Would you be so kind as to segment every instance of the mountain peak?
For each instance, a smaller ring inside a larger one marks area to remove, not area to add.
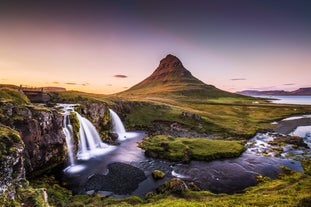
[[[166,57],[161,60],[159,65],[157,68],[149,78],[154,79],[166,79],[166,80],[170,79],[174,78],[172,79],[183,77],[187,77],[192,76],[190,72],[186,69],[184,67],[182,63],[176,56],[169,54]]]
[[[166,57],[161,60],[159,65],[158,68],[163,68],[174,67],[178,67],[182,66],[183,68],[182,62],[175,56],[170,54],[169,53]]]
[[[127,90],[118,94],[123,95],[140,96],[145,97],[143,96],[167,97],[179,97],[190,98],[188,97],[203,99],[222,96],[223,97],[232,97],[237,95],[226,92],[219,89],[211,85],[206,84],[192,75],[190,71],[185,68],[180,60],[176,56],[169,54],[160,61],[159,65],[153,73],[148,77],[144,80]]]

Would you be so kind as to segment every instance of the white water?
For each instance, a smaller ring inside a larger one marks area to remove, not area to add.
[[[111,109],[109,109],[112,123],[113,125],[113,132],[118,134],[118,139],[123,140],[126,138],[126,134],[127,134],[124,126],[121,120],[117,114]]]
[[[74,108],[75,104],[60,104],[61,109],[62,107],[64,117],[63,122],[64,127],[63,129],[66,139],[67,150],[68,150],[69,165],[64,171],[68,173],[76,173],[81,171],[85,169],[86,165],[77,164],[76,157],[80,160],[87,160],[98,155],[102,155],[111,151],[116,148],[103,143],[96,129],[92,123],[88,120],[80,115],[79,113],[75,112],[80,123],[79,138],[80,136],[79,145],[79,150],[75,156],[73,136],[74,134],[72,126],[70,122],[69,115],[74,112]]]
[[[68,154],[70,165],[71,166],[75,165],[74,151],[73,138],[73,132],[72,127],[68,118],[68,115],[65,115],[64,118],[64,122],[63,120],[64,126],[63,131],[65,135],[66,139],[66,143],[68,152]],[[69,123],[67,125],[67,119]]]
[[[80,123],[80,127],[79,134],[80,137],[79,150],[77,154],[78,159],[85,160],[90,159],[90,158],[100,154],[104,154],[110,151],[116,147],[110,146],[102,142],[100,137],[96,129],[92,123],[88,120],[80,115],[80,114],[76,112],[77,117]]]
[[[66,139],[66,142],[68,153],[69,162],[70,166],[74,166],[75,164],[74,150],[73,137],[73,132],[72,127],[70,123],[69,117],[68,117],[73,110],[74,112],[74,108],[72,108],[76,105],[61,105],[63,112],[64,117],[63,122],[63,131],[65,135]],[[67,122],[68,120],[68,124]]]
[[[289,134],[293,136],[298,136],[303,138],[305,143],[309,146],[310,149],[311,147],[311,126],[298,126],[294,131]]]

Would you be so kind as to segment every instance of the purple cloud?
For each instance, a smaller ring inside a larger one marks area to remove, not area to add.
[[[118,78],[127,78],[128,76],[120,74],[116,74],[118,75],[114,75],[113,77]]]

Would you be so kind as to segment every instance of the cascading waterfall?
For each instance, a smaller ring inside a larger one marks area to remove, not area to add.
[[[115,112],[111,109],[109,109],[111,119],[113,127],[113,132],[117,134],[118,134],[118,140],[120,141],[124,141],[124,140],[136,137],[138,134],[139,133],[133,132],[128,132],[126,131],[124,126],[120,118],[117,114],[116,112]]]
[[[80,115],[80,114],[76,112],[76,114],[80,123],[80,128],[79,135],[80,137],[79,150],[77,155],[79,159],[89,159],[89,158],[98,154],[102,154],[107,149],[112,147],[102,142],[100,137],[96,129],[92,123],[88,120]]]
[[[71,123],[70,125],[70,120],[68,116],[70,112],[73,108],[72,108],[68,106],[67,108],[64,108],[64,113],[63,126],[64,126],[63,131],[65,135],[66,139],[66,143],[68,151],[69,162],[70,166],[74,166],[75,164],[74,152],[73,135],[73,131]],[[68,120],[68,124],[67,122]]]
[[[118,134],[119,139],[121,139],[126,138],[126,134],[127,134],[124,126],[121,120],[117,114],[111,109],[109,109],[110,114],[113,126],[113,132]]]
[[[98,155],[102,155],[115,149],[115,146],[111,146],[103,143],[95,127],[90,121],[83,117],[78,113],[74,111],[75,104],[60,104],[60,107],[62,107],[64,117],[63,122],[64,128],[63,126],[63,131],[65,135],[66,139],[66,143],[68,151],[68,155],[70,164],[65,170],[66,172],[73,173],[83,170],[85,166],[80,164],[76,164],[79,162],[75,159],[76,157],[80,160],[87,160]],[[74,136],[73,128],[70,122],[69,115],[73,112],[75,112],[80,123],[79,138],[80,138],[79,143],[79,149],[75,157],[73,138]]]
[[[72,127],[71,125],[66,123],[68,118],[68,115],[65,115],[64,120],[64,126],[63,131],[65,135],[66,139],[66,144],[67,146],[69,159],[70,165],[71,166],[75,165],[75,161],[74,157],[73,148],[74,147],[72,139],[73,136]]]

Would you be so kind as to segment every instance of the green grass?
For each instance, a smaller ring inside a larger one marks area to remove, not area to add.
[[[142,149],[144,149],[147,156],[158,158],[167,159],[173,161],[182,161],[199,160],[208,161],[216,159],[225,158],[238,157],[245,149],[244,145],[239,141],[217,140],[205,138],[176,138],[168,136],[163,135],[154,136],[145,138],[143,140],[139,145]]]
[[[108,99],[106,95],[100,94],[96,94],[88,93],[77,91],[67,91],[63,92],[50,92],[49,94],[51,98],[51,102],[58,103],[69,103],[78,104],[90,102],[95,101],[101,101],[110,104],[112,104],[112,102]]]
[[[249,138],[253,136],[260,130],[264,130],[268,128],[272,128],[271,122],[276,121],[295,114],[302,114],[311,113],[311,106],[287,105],[268,104],[263,102],[258,104],[251,100],[244,102],[240,99],[240,103],[236,103],[239,99],[226,99],[226,103],[198,101],[188,100],[190,101],[183,101],[160,98],[149,98],[142,101],[129,101],[132,102],[136,102],[136,105],[130,104],[131,106],[129,111],[126,115],[124,120],[125,124],[128,129],[152,129],[154,127],[152,122],[161,120],[164,121],[181,123],[186,129],[196,131],[210,135],[214,135],[222,137],[234,137],[235,139],[244,138]],[[188,112],[200,115],[202,117],[199,121],[192,119],[183,118],[181,115],[182,112]],[[126,100],[122,102],[126,105]],[[223,99],[217,100],[220,101],[224,101]]]
[[[28,98],[21,92],[17,90],[13,89],[5,88],[0,88],[0,102],[11,102],[17,104],[29,104],[30,102]]]
[[[0,160],[3,154],[4,155],[10,155],[14,153],[16,149],[15,150],[16,145],[21,144],[23,144],[22,140],[18,132],[15,130],[9,127],[0,124]]]
[[[149,95],[144,97],[128,96],[90,94],[86,93],[72,91],[64,92],[56,92],[52,93],[52,99],[54,102],[77,103],[83,103],[95,101],[101,101],[106,103],[112,108],[115,104],[118,108],[120,102],[128,109],[123,115],[124,119],[122,120],[128,130],[134,130],[141,129],[151,131],[154,127],[154,122],[161,121],[172,123],[175,122],[180,123],[187,130],[195,131],[204,134],[222,137],[233,137],[236,139],[243,139],[252,137],[260,130],[264,130],[272,127],[270,123],[287,117],[293,115],[311,113],[311,106],[292,105],[270,104],[264,99],[242,96],[230,96],[222,97],[213,90],[211,98],[206,99],[186,98],[183,96],[172,96],[167,94],[162,97]],[[197,114],[201,116],[201,120],[186,119],[181,116],[182,112],[188,112]]]

